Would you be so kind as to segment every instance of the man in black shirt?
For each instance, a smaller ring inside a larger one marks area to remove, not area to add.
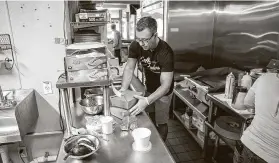
[[[144,67],[144,73],[146,78],[147,96],[148,97],[134,96],[139,100],[137,104],[130,109],[131,115],[136,115],[145,110],[148,112],[153,122],[157,127],[158,131],[163,139],[166,140],[168,129],[167,123],[169,118],[169,109],[171,101],[172,93],[174,85],[173,73],[174,65],[174,57],[173,52],[170,46],[164,41],[159,38],[157,32],[157,24],[156,20],[150,17],[143,17],[137,22],[136,31],[136,41],[132,42],[129,49],[129,55],[127,63],[124,72],[122,86],[120,91],[124,91],[128,88],[132,78],[137,61]]]

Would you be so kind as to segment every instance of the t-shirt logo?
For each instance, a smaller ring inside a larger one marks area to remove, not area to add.
[[[159,73],[161,72],[160,67],[158,64],[159,63],[155,61],[151,61],[150,58],[150,57],[145,58],[143,57],[140,58],[141,63],[144,68],[147,68],[154,73]]]

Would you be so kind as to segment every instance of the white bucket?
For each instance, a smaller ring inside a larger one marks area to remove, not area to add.
[[[151,131],[149,129],[145,128],[138,128],[132,131],[132,135],[134,139],[136,148],[139,149],[144,149],[148,148],[150,142],[149,142],[151,134]]]

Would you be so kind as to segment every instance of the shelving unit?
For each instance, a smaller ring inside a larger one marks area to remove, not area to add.
[[[209,112],[203,112],[201,108],[206,107],[207,107],[206,105],[202,103],[198,100],[194,98],[192,98],[189,90],[185,88],[175,87],[173,93],[174,91],[173,100],[173,115],[182,123],[185,128],[199,145],[202,149],[203,149],[205,145],[204,141],[202,141],[197,137],[198,128],[190,128],[187,126],[186,126],[184,121],[181,116],[185,113],[186,109],[185,110],[183,114],[183,111],[178,111],[178,109],[176,109],[176,98],[178,97],[184,104],[188,106],[188,108],[192,110],[193,112],[198,113],[199,116],[205,121],[207,117],[207,113]]]
[[[204,143],[197,137],[197,129],[195,128],[191,129],[186,126],[182,118],[181,117],[182,113],[178,112],[180,111],[175,111],[175,109],[173,112],[177,119],[182,123],[185,128],[195,140],[199,145],[202,149],[204,147]]]
[[[72,121],[70,104],[69,95],[68,89],[71,88],[93,87],[102,87],[104,91],[103,93],[104,105],[104,114],[105,116],[109,116],[110,115],[109,108],[109,99],[108,95],[109,91],[109,86],[110,86],[112,81],[108,80],[103,81],[99,82],[93,82],[95,81],[89,82],[79,82],[73,83],[67,82],[66,78],[60,77],[57,82],[56,85],[57,88],[60,89],[62,97],[63,110],[65,117],[67,135],[70,136],[71,136],[72,132]]]
[[[96,87],[109,86],[112,82],[112,80],[107,80],[101,81],[95,82],[97,81],[80,82],[74,82],[76,83],[71,82],[67,82],[65,78],[59,78],[56,84],[56,86],[58,89],[71,88],[75,88],[80,87],[78,88],[85,87]]]
[[[198,105],[204,105],[203,107],[207,107],[204,104],[201,104],[199,100],[191,98],[190,92],[187,90],[183,90],[186,88],[182,89],[176,88],[174,90],[174,94],[179,97],[182,101],[194,111],[198,113],[203,119],[206,119],[206,115],[205,114],[201,112],[202,111],[196,108],[199,108]]]

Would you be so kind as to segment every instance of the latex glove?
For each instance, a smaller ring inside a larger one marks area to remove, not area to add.
[[[118,91],[121,92],[122,95],[124,95],[126,90],[128,89],[126,89],[122,88]]]
[[[129,110],[130,114],[130,115],[134,116],[132,115],[137,115],[143,111],[149,104],[147,97],[140,96],[136,95],[134,95],[134,98],[137,98],[138,100],[137,104],[134,106]]]

